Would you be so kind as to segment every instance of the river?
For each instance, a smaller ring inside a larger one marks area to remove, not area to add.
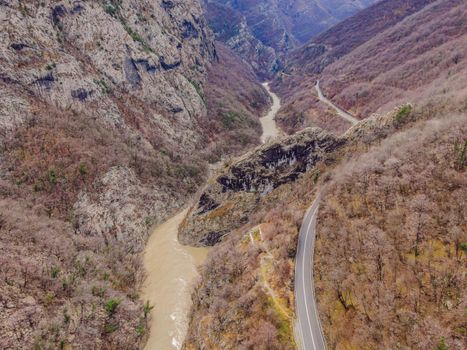
[[[184,210],[164,223],[155,228],[148,241],[143,257],[144,267],[147,275],[141,293],[141,299],[148,302],[155,307],[151,310],[149,338],[145,350],[180,350],[188,327],[188,315],[191,305],[190,295],[192,284],[197,275],[196,267],[204,261],[208,252],[208,248],[194,248],[181,245],[177,238],[178,227],[188,211]],[[280,98],[271,91],[267,82],[263,84],[273,101],[270,111],[260,119],[263,129],[261,139],[263,143],[272,138],[279,136],[280,132],[276,126],[274,118],[280,107]]]
[[[270,90],[269,83],[266,82],[262,84],[272,99],[273,102],[270,110],[264,117],[260,118],[260,121],[262,126],[263,132],[260,140],[264,143],[269,139],[278,137],[281,133],[277,126],[275,121],[275,117],[281,106],[280,100],[278,96]]]
[[[178,227],[188,211],[184,210],[155,229],[148,241],[144,256],[144,265],[147,275],[143,288],[141,297],[145,303],[148,299],[154,307],[151,312],[150,325],[150,334],[145,350],[176,350],[181,348],[188,327],[188,313],[191,301],[190,294],[192,282],[197,275],[196,266],[200,264],[206,259],[208,248],[194,248],[181,245],[178,241],[177,236]]]

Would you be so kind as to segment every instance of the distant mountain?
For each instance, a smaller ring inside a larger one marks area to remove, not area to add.
[[[383,113],[404,102],[410,102],[424,105],[442,99],[442,106],[460,106],[466,90],[467,34],[466,16],[467,4],[460,0],[384,0],[364,10],[316,37],[290,54],[285,66],[272,85],[283,98],[283,106],[278,116],[280,122],[289,132],[313,125],[340,132],[349,126],[318,100],[314,88],[315,80],[320,79],[324,94],[359,118],[365,118],[376,112]],[[448,95],[454,100],[447,105]]]
[[[363,0],[359,1],[339,0],[325,1],[315,0],[205,0],[206,16],[209,24],[219,39],[224,42],[251,64],[261,76],[266,77],[279,68],[282,60],[286,53],[304,43],[309,39],[360,10],[376,2],[376,0]]]

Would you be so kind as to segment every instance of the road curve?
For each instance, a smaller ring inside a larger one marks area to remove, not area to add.
[[[300,231],[296,258],[295,275],[295,293],[297,316],[297,331],[302,350],[326,350],[325,341],[320,322],[314,293],[313,274],[313,258],[316,230],[316,221],[319,204],[320,196],[319,193],[312,205],[308,210],[304,218]]]
[[[321,101],[325,103],[331,107],[336,111],[338,116],[348,121],[353,124],[355,124],[359,122],[359,120],[354,117],[350,114],[337,106],[331,101],[324,96],[321,89],[319,84],[319,80],[316,81],[315,88],[317,92],[318,96],[318,97]]]

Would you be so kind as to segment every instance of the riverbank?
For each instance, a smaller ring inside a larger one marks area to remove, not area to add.
[[[198,276],[197,267],[205,260],[209,248],[194,248],[181,245],[177,240],[178,228],[186,215],[187,209],[159,226],[154,230],[146,246],[144,256],[144,266],[147,276],[141,294],[143,302],[149,301],[150,305],[155,307],[151,310],[150,325],[149,323],[150,333],[145,350],[180,350],[188,328],[188,316],[191,305],[190,293],[193,281]],[[275,122],[275,116],[281,106],[279,97],[270,90],[268,83],[263,83],[263,86],[269,94],[273,102],[268,113],[260,119],[263,130],[261,140],[264,144],[267,140],[279,137],[281,133]]]

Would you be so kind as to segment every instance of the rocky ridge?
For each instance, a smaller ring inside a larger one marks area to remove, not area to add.
[[[399,122],[410,114],[412,106],[406,105],[398,108],[386,115],[375,115],[357,124],[340,137],[335,136],[319,128],[307,128],[291,136],[287,136],[277,141],[263,145],[229,163],[209,180],[207,185],[200,195],[196,205],[191,208],[186,218],[179,229],[179,239],[182,243],[195,246],[209,246],[217,244],[229,233],[245,224],[251,214],[257,206],[260,199],[282,185],[294,182],[317,165],[321,163],[332,163],[341,148],[361,144],[369,144],[384,137],[389,133],[393,131]],[[400,117],[402,110],[404,115]]]

